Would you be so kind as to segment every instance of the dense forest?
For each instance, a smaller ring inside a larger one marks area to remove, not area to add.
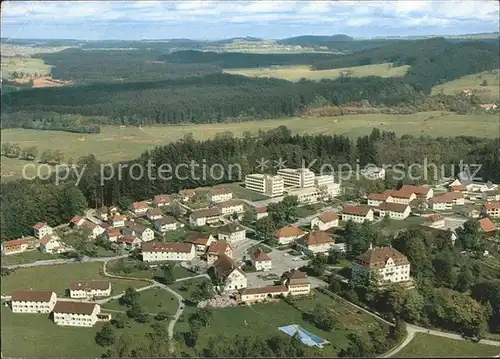
[[[247,135],[242,138],[234,138],[231,133],[223,133],[211,140],[195,141],[189,135],[180,141],[148,151],[136,160],[124,162],[130,166],[137,163],[148,169],[148,162],[155,166],[151,177],[145,176],[140,179],[134,179],[137,174],[124,170],[119,171],[116,163],[113,177],[106,170],[102,175],[100,164],[93,156],[81,158],[76,164],[81,168],[86,165],[84,175],[78,185],[78,191],[92,207],[125,201],[148,199],[159,193],[176,193],[181,189],[192,188],[242,180],[246,174],[257,171],[257,161],[262,158],[271,160],[285,159],[289,167],[301,167],[304,160],[306,165],[312,164],[311,169],[318,172],[322,165],[331,165],[336,170],[339,164],[350,164],[354,168],[357,158],[361,166],[370,163],[379,164],[400,164],[404,167],[414,163],[417,152],[420,164],[425,157],[429,166],[427,183],[443,175],[450,176],[459,172],[458,165],[461,160],[465,163],[479,163],[483,165],[478,177],[500,183],[500,160],[498,156],[500,141],[468,137],[439,138],[406,136],[398,137],[393,133],[374,130],[371,135],[352,140],[345,136],[333,135],[293,135],[285,126],[276,129],[253,136]],[[44,221],[54,224],[66,221],[74,215],[76,206],[65,204],[44,206],[46,189],[50,189],[49,194],[64,196],[64,186],[45,186],[41,182],[19,181],[1,185],[2,224],[1,229],[2,239],[10,239],[29,234],[34,223]],[[192,162],[200,164],[205,161],[208,167],[216,163],[221,165],[227,170],[220,176],[204,176],[201,165],[194,170],[195,176],[188,175],[189,179],[171,178],[160,178],[155,169],[162,164],[168,164],[174,168],[179,164]],[[431,164],[444,165],[443,173],[434,173]],[[389,178],[385,186],[392,189],[406,179],[391,182]],[[230,165],[239,165],[241,169],[230,171]],[[70,176],[67,181],[73,182],[77,179]],[[117,176],[121,172],[121,181]],[[364,188],[368,193],[372,189]]]

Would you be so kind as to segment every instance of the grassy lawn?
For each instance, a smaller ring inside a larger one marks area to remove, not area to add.
[[[159,263],[157,267],[145,269],[141,269],[136,266],[140,263],[143,263],[138,260],[133,259],[129,258],[121,259],[109,261],[107,268],[108,272],[117,275],[128,277],[150,279],[154,277],[163,277],[163,271],[160,267]],[[176,279],[194,276],[194,273],[191,272],[180,266],[179,263],[171,262],[170,264],[174,265],[173,270],[173,274]],[[120,260],[123,262],[125,267],[129,269],[127,272],[120,271],[118,265]]]
[[[414,339],[403,349],[397,353],[398,357],[467,357],[492,356],[500,354],[500,347],[485,345],[464,341],[435,336],[424,333],[416,333]]]
[[[499,79],[499,70],[494,70],[465,76],[455,80],[436,86],[432,90],[432,94],[437,94],[442,92],[445,94],[452,94],[467,89],[478,91],[478,94],[481,99],[485,101],[498,102],[500,97],[499,88],[500,84]],[[487,82],[487,86],[480,86],[485,79]]]
[[[144,310],[149,313],[167,312],[172,315],[174,315],[178,307],[178,302],[176,298],[171,294],[164,289],[156,288],[147,289],[147,290],[139,292],[139,302]],[[126,311],[128,307],[120,305],[119,300],[113,300],[101,306],[106,309],[119,310]]]
[[[271,77],[280,78],[291,81],[297,81],[302,78],[306,78],[310,80],[333,79],[340,77],[342,74],[354,77],[372,76],[389,77],[400,77],[405,75],[410,66],[392,67],[391,63],[377,64],[335,69],[321,70],[313,71],[311,67],[306,65],[292,66],[274,66],[262,68],[245,68],[224,70],[226,73],[242,75],[252,77]]]
[[[21,253],[3,256],[1,258],[2,265],[6,266],[20,264],[30,263],[38,261],[47,260],[57,259],[62,257],[56,255],[43,253],[37,249]]]
[[[404,220],[396,220],[390,219],[386,221],[383,220],[375,224],[375,226],[382,228],[387,231],[395,231],[407,228],[416,225],[425,224],[425,217],[411,216]]]
[[[174,231],[169,231],[164,233],[163,236],[163,241],[168,242],[184,242],[188,233],[185,227]]]
[[[302,217],[307,217],[315,214],[319,211],[324,207],[324,205],[320,203],[316,204],[308,205],[305,206],[297,207],[296,211],[297,217],[304,218]]]
[[[176,291],[186,299],[189,300],[192,298],[192,294],[199,283],[205,280],[207,280],[207,278],[193,278],[193,279],[180,282],[177,282],[169,286],[171,288]]]
[[[330,341],[331,345],[326,345],[323,351],[326,356],[335,356],[340,349],[348,345],[346,335],[350,332],[364,333],[369,329],[381,325],[370,316],[360,312],[352,307],[347,307],[343,304],[325,295],[319,294],[313,299],[305,299],[296,301],[300,311],[282,301],[275,303],[257,304],[250,306],[241,306],[230,308],[214,309],[210,327],[202,329],[198,344],[200,348],[207,343],[209,338],[218,334],[229,336],[238,334],[250,336],[261,335],[266,337],[280,333],[278,326],[297,324],[319,336]],[[318,303],[326,304],[334,313],[337,319],[337,327],[330,332],[322,331],[303,319],[301,311],[312,311]],[[175,329],[179,331],[187,330],[188,324],[184,323]],[[245,320],[248,325],[244,324]]]
[[[2,278],[1,287],[1,294],[10,295],[13,290],[52,290],[56,292],[58,296],[63,296],[71,281],[80,280],[97,280],[104,279],[112,281],[112,295],[118,294],[123,291],[128,287],[132,287],[139,288],[148,284],[145,282],[139,281],[110,279],[105,277],[102,273],[102,268],[103,264],[98,262],[91,262],[87,263],[76,263],[55,265],[26,268],[18,268],[11,274]]]

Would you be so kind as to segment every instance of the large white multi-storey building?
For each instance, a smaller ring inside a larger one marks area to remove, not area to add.
[[[103,297],[107,297],[111,295],[111,282],[107,281],[79,281],[71,282],[69,288],[70,298],[86,298]]]
[[[363,254],[357,257],[356,261],[352,267],[352,275],[354,280],[360,277],[369,278],[373,273],[377,273],[379,280],[383,282],[387,282],[396,283],[410,281],[410,263],[405,255],[393,248],[389,247],[376,247],[371,249],[370,249]]]
[[[250,174],[245,177],[245,188],[254,191],[258,192],[270,197],[282,196],[284,192],[284,179],[280,176],[273,176],[262,174]]]
[[[284,169],[278,169],[277,174],[283,178],[284,185],[288,187],[293,187],[304,188],[311,187],[315,185],[315,174],[310,170],[306,168],[293,169],[288,168]]]
[[[314,182],[316,186],[320,186],[334,183],[334,176],[332,175],[320,175],[315,177]]]
[[[21,291],[13,291],[11,298],[11,304],[13,313],[50,313],[53,309],[57,301],[57,297],[55,293],[51,291],[38,291],[25,290]]]
[[[78,302],[68,301],[57,301],[53,311],[54,319],[55,324],[63,326],[72,326],[91,327],[95,325],[98,320],[98,315],[100,312],[100,305],[95,303]]]
[[[147,262],[156,261],[190,261],[195,258],[196,253],[195,249],[195,245],[191,243],[185,243],[175,242],[171,243],[165,242],[149,242],[142,244],[142,253],[143,261]]]

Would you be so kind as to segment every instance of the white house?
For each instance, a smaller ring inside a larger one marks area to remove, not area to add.
[[[272,269],[272,259],[260,248],[250,255],[250,260],[251,262],[254,267],[257,271],[267,271],[271,269]]]
[[[215,237],[211,235],[207,235],[200,233],[192,233],[188,235],[189,241],[189,243],[191,243],[195,245],[196,252],[199,254],[204,254],[210,246],[212,243],[216,242],[216,241]]]
[[[329,183],[318,186],[318,188],[319,192],[323,195],[324,194],[323,198],[322,199],[326,200],[331,199],[340,195],[342,192],[340,183]]]
[[[325,232],[316,230],[298,239],[296,243],[297,249],[309,255],[314,255],[318,253],[325,253],[329,251],[335,243],[331,236]]]
[[[141,201],[139,202],[134,202],[131,204],[131,208],[130,208],[133,213],[137,215],[145,215],[149,207],[147,201]]]
[[[189,221],[192,226],[202,226],[213,223],[218,222],[221,214],[220,210],[217,206],[212,208],[203,210],[193,211],[190,215]]]
[[[176,219],[170,216],[166,216],[164,217],[156,220],[154,223],[157,230],[162,233],[170,231],[174,231],[184,226],[184,224],[180,223],[178,223]]]
[[[465,201],[464,194],[460,192],[447,192],[441,196],[437,196],[430,199],[430,207],[434,210],[451,210],[454,205],[464,205]]]
[[[233,198],[233,194],[231,190],[228,188],[211,188],[207,194],[207,199],[212,202],[222,202],[230,200]]]
[[[161,209],[157,207],[158,208],[151,208],[147,210],[147,218],[151,221],[153,221],[162,218],[164,215]]]
[[[330,212],[326,212],[319,215],[311,220],[311,229],[315,229],[316,228],[323,231],[334,227],[338,227],[339,225],[339,217],[337,212],[331,211]]]
[[[21,239],[12,240],[6,241],[2,243],[3,249],[3,253],[4,255],[15,254],[24,252],[28,249],[30,242],[28,239],[21,238]]]
[[[42,253],[46,253],[51,254],[61,253],[65,251],[64,248],[59,240],[59,237],[55,235],[46,235],[40,239],[40,244],[39,248]]]
[[[440,215],[436,214],[432,214],[432,215],[426,217],[426,221],[431,227],[440,228],[445,226],[445,218]]]
[[[242,240],[246,238],[246,229],[237,222],[230,222],[223,226],[218,228],[218,239],[221,241],[225,241],[229,243],[236,241]]]
[[[296,196],[299,203],[302,204],[313,204],[318,202],[322,198],[323,194],[321,190],[315,186],[311,186],[313,187],[308,187],[296,189],[291,190],[287,191],[287,195]]]
[[[243,213],[244,211],[244,204],[246,203],[241,200],[235,199],[230,199],[232,200],[225,201],[218,204],[218,207],[223,215],[226,214],[239,213]]]
[[[94,239],[98,237],[101,234],[105,232],[104,228],[91,222],[85,219],[81,225],[81,228],[87,229],[89,232],[89,239]]]
[[[119,229],[117,228],[108,228],[106,231],[106,238],[111,242],[117,242],[118,239],[121,235],[121,233]]]
[[[377,207],[382,203],[386,202],[387,199],[390,195],[391,191],[388,190],[383,193],[373,193],[369,194],[367,198],[368,202],[368,206],[375,207]]]
[[[310,294],[311,286],[306,273],[294,269],[284,273],[281,278],[281,284],[286,285],[291,295],[295,296],[296,295],[306,295]]]
[[[11,304],[13,313],[51,313],[57,301],[56,293],[49,291],[16,290],[12,292],[11,300]]]
[[[490,216],[494,218],[500,218],[500,202],[487,202],[489,203],[484,203],[481,210],[483,216]]]
[[[263,301],[271,298],[275,298],[281,295],[287,296],[289,292],[287,287],[283,285],[273,285],[271,286],[248,288],[241,289],[239,292],[241,302],[246,303],[253,303]]]
[[[51,227],[46,223],[40,223],[42,222],[38,223],[33,226],[34,232],[35,237],[36,237],[39,239],[47,235],[49,235],[53,233],[53,228]]]
[[[123,248],[128,250],[132,250],[140,247],[141,243],[141,241],[137,236],[130,234],[128,235],[124,235],[120,236],[117,240],[117,243]]]
[[[79,299],[86,298],[109,297],[111,294],[111,281],[103,281],[93,280],[91,281],[74,281],[70,283],[69,288],[70,298]]]
[[[151,242],[147,243],[142,243],[142,253],[143,261],[147,262],[160,261],[190,261],[194,259],[196,255],[195,246],[191,243],[173,242],[171,243],[167,242]]]
[[[257,220],[261,219],[268,216],[270,214],[267,211],[267,207],[255,207],[256,217]]]
[[[401,220],[408,218],[411,212],[411,209],[409,205],[398,203],[391,203],[387,202],[385,203],[381,203],[378,208],[380,212],[380,217],[384,217],[388,215],[390,219]]]
[[[181,190],[179,193],[182,202],[187,202],[191,200],[192,198],[196,196],[196,191],[192,189],[184,189],[186,190]]]
[[[125,235],[132,235],[137,237],[144,242],[148,242],[153,240],[154,238],[154,231],[150,228],[144,226],[134,222],[127,222],[126,227],[122,229],[122,233]]]
[[[70,226],[73,227],[81,227],[86,220],[86,219],[80,216],[74,216],[70,221]]]
[[[91,327],[97,323],[98,319],[98,315],[100,312],[100,305],[95,303],[78,302],[70,301],[57,301],[57,302],[53,310],[53,316],[55,324],[63,326],[68,326]]]
[[[222,287],[223,291],[236,291],[243,288],[247,288],[247,279],[246,275],[236,264],[233,259],[223,254],[214,262],[214,273],[217,278],[223,283]]]
[[[362,223],[366,220],[369,221],[373,221],[374,217],[372,209],[367,207],[361,206],[344,206],[342,209],[342,221],[347,221],[351,220],[357,223]]]
[[[376,247],[366,251],[365,253],[357,257],[355,262],[352,266],[352,274],[354,281],[361,276],[364,278],[369,278],[373,272],[377,274],[381,281],[396,283],[405,282],[410,280],[410,264],[406,256],[392,247]]]
[[[229,243],[225,242],[214,242],[209,245],[206,254],[207,263],[210,265],[214,263],[220,256],[224,255],[230,258],[232,258],[233,254],[233,249],[231,245]]]
[[[303,236],[306,232],[297,227],[291,226],[287,226],[282,228],[275,233],[275,236],[280,244],[283,245],[289,244],[294,242],[299,238]]]
[[[122,215],[116,214],[112,217],[111,221],[111,225],[116,228],[123,227],[125,226],[125,222],[127,218],[125,215]]]
[[[160,194],[162,195],[156,195],[153,200],[153,205],[156,207],[162,207],[168,205],[170,202],[170,198],[169,196],[165,194]]]
[[[413,190],[409,189],[403,190],[401,189],[397,191],[391,191],[389,196],[387,197],[386,202],[393,203],[407,204],[408,206],[415,198],[416,200],[417,196],[413,191]]]

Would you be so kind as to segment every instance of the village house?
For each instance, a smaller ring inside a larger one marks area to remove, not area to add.
[[[218,203],[217,207],[219,208],[221,213],[224,215],[225,214],[242,213],[244,212],[244,204],[246,203],[241,200],[235,199],[231,199],[226,201]]]
[[[61,326],[69,326],[92,327],[98,322],[98,315],[100,312],[100,305],[95,303],[78,302],[68,301],[57,301],[57,302],[53,310],[53,315],[54,323]]]
[[[486,217],[479,220],[479,225],[483,233],[491,233],[496,231],[496,225],[487,217]]]
[[[369,194],[367,198],[368,202],[368,206],[374,207],[378,207],[380,204],[385,202],[389,196],[392,191],[386,191],[383,193],[373,193]]]
[[[195,211],[192,212],[189,219],[192,226],[203,226],[207,224],[212,224],[218,222],[221,214],[219,207],[213,207],[213,208]]]
[[[81,227],[86,220],[86,219],[80,216],[74,216],[70,221],[69,225],[71,228],[80,227]]]
[[[409,193],[414,193],[417,197],[421,197],[427,199],[429,199],[433,197],[433,189],[429,187],[423,186],[422,186],[403,185],[399,191],[401,191]]]
[[[106,237],[108,241],[113,242],[117,242],[118,238],[121,234],[120,230],[117,228],[108,228],[106,231]]]
[[[84,298],[88,298],[109,297],[111,294],[111,281],[106,281],[92,280],[90,281],[75,281],[71,282],[69,286],[69,290],[70,298],[79,299]]]
[[[108,207],[104,206],[96,210],[96,214],[97,218],[103,221],[107,221],[108,219],[108,215],[109,211]]]
[[[311,224],[310,225],[311,229],[318,229],[323,231],[334,227],[338,227],[339,225],[339,217],[337,212],[331,211],[330,212],[326,212],[319,215],[311,220]]]
[[[250,259],[251,262],[253,267],[258,271],[267,271],[271,269],[272,269],[272,259],[260,248],[259,248],[251,254]]]
[[[147,210],[147,218],[151,221],[153,221],[162,218],[164,215],[161,209],[159,208],[151,208]]]
[[[397,203],[391,203],[387,202],[379,205],[378,210],[379,208],[380,217],[384,217],[387,215],[390,219],[401,220],[408,218],[411,212],[411,209],[409,205]]]
[[[300,295],[306,295],[310,294],[311,286],[306,273],[300,271],[295,269],[293,269],[284,273],[281,278],[281,284],[287,286],[289,292],[291,296]]]
[[[200,233],[195,233],[197,232],[188,234],[188,242],[193,244],[195,245],[195,249],[198,255],[204,254],[212,243],[216,242],[216,241],[215,237],[210,234],[211,235],[207,235]]]
[[[230,222],[223,226],[218,228],[218,239],[221,241],[225,241],[229,243],[236,241],[242,240],[246,238],[246,229],[237,222]]]
[[[432,215],[425,217],[426,222],[430,225],[429,226],[437,228],[444,227],[445,225],[445,218],[438,214],[432,214]]]
[[[313,256],[318,253],[325,253],[329,251],[335,243],[331,236],[327,233],[323,231],[316,230],[300,238],[296,242],[297,250],[302,251],[306,254]]]
[[[141,201],[139,202],[134,202],[131,204],[131,208],[130,208],[133,213],[139,216],[146,214],[147,211],[149,207],[147,201]]]
[[[53,309],[56,303],[57,299],[56,293],[49,291],[16,290],[12,292],[11,301],[12,313],[50,313]]]
[[[169,196],[165,194],[160,194],[162,195],[156,195],[153,200],[153,205],[156,207],[162,207],[168,205],[170,202],[170,198]]]
[[[141,241],[137,236],[130,234],[128,235],[124,235],[120,236],[117,240],[117,243],[123,248],[128,250],[132,250],[140,247],[141,243]]]
[[[374,273],[376,273],[378,278],[383,282],[388,282],[395,283],[406,282],[410,280],[410,264],[406,256],[392,247],[376,247],[368,250],[364,253],[356,258],[355,262],[352,266],[352,272],[353,280],[360,278],[368,278]]]
[[[125,226],[125,222],[127,218],[125,215],[122,215],[116,214],[112,217],[111,221],[111,225],[116,228],[123,227]]]
[[[224,292],[235,291],[247,287],[247,279],[246,275],[236,264],[233,259],[224,254],[223,254],[213,263],[214,269],[214,275],[219,281],[222,285],[222,289]]]
[[[62,245],[58,236],[51,234],[47,234],[49,235],[46,235],[40,239],[40,244],[39,248],[42,253],[52,254],[56,254],[65,252],[66,251],[64,247]]]
[[[208,201],[213,202],[223,202],[231,200],[233,198],[233,194],[231,190],[228,188],[212,188],[207,192],[207,197]]]
[[[482,193],[482,199],[488,202],[500,201],[500,193],[496,191],[485,191],[483,192]]]
[[[481,211],[483,216],[490,216],[494,218],[500,218],[500,202],[488,202],[483,204],[482,209]]]
[[[284,245],[289,244],[294,242],[299,238],[303,236],[306,232],[297,227],[291,226],[287,226],[282,228],[275,233],[275,237],[276,237],[280,245]]]
[[[255,207],[256,216],[256,220],[258,220],[268,216],[267,208],[265,207]]]
[[[188,202],[196,195],[196,191],[192,189],[191,189],[180,190],[179,194],[182,202]]]
[[[440,196],[434,197],[430,199],[430,208],[434,210],[451,210],[454,205],[465,205],[465,199],[463,193],[459,192],[447,192]]]
[[[233,254],[233,249],[231,245],[229,243],[225,242],[215,242],[211,243],[207,250],[206,255],[207,263],[210,265],[214,263],[220,256],[224,255],[229,257],[232,258]]]
[[[417,198],[416,194],[414,193],[412,189],[408,189],[404,190],[401,189],[397,191],[391,191],[389,196],[387,197],[386,202],[393,203],[397,203],[409,205],[411,201],[412,201]]]
[[[281,295],[286,296],[289,292],[287,287],[283,285],[274,285],[270,286],[251,288],[245,288],[240,290],[239,293],[240,297],[240,301],[244,303],[254,303],[263,301],[267,299],[275,298]]]
[[[194,259],[196,255],[195,247],[192,243],[172,242],[151,242],[147,243],[143,243],[141,251],[142,251],[142,257],[143,261],[147,262],[162,261],[190,261]]]
[[[95,239],[101,234],[105,232],[104,228],[91,222],[85,219],[81,226],[81,228],[86,229],[89,233],[88,239]]]
[[[127,226],[122,229],[122,234],[125,235],[133,235],[137,237],[144,242],[148,242],[153,240],[154,238],[154,232],[152,229],[140,224],[131,221],[127,222],[126,221],[126,225]]]
[[[34,236],[39,239],[40,239],[46,235],[49,235],[53,233],[53,228],[51,227],[46,223],[38,223],[33,226],[34,232]]]
[[[2,243],[3,253],[4,255],[8,255],[13,254],[25,252],[28,249],[30,242],[28,239],[20,238],[22,239],[18,239],[6,241]]]
[[[342,221],[347,221],[351,220],[357,223],[362,223],[366,220],[373,221],[374,217],[373,209],[363,206],[344,206],[342,209]]]
[[[165,217],[158,219],[154,222],[155,227],[158,231],[162,233],[170,231],[174,231],[184,226],[184,224],[180,223],[178,223],[176,219],[170,216],[165,216]]]

